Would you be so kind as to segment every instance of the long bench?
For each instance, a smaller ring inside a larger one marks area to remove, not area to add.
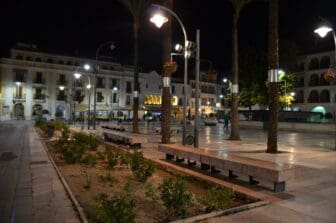
[[[107,141],[124,144],[125,145],[129,145],[131,149],[132,148],[141,148],[141,144],[143,143],[147,143],[147,138],[144,137],[139,135],[127,132],[118,131],[114,130],[107,129],[103,129],[102,132],[105,140]]]
[[[102,128],[108,129],[121,131],[125,131],[125,127],[123,125],[117,124],[109,124],[107,125],[101,125]]]
[[[259,182],[254,179],[256,178],[266,180],[274,183],[274,192],[280,192],[285,190],[286,182],[291,179],[294,179],[300,167],[292,164],[277,163],[255,159],[229,154],[222,156],[211,153],[204,150],[186,146],[179,144],[159,144],[158,150],[166,154],[166,159],[172,159],[176,158],[176,161],[183,161],[187,159],[189,165],[194,165],[198,162],[203,170],[209,170],[217,172],[216,168],[220,170],[228,170],[230,179],[238,177],[234,173],[244,174],[249,176],[249,182],[252,184],[256,184]]]

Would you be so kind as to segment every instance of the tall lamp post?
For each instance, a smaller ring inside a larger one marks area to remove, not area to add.
[[[187,102],[187,95],[186,93],[187,89],[187,85],[188,65],[188,49],[187,51],[188,45],[188,40],[186,31],[184,26],[182,22],[178,16],[170,9],[161,5],[153,4],[151,5],[157,8],[168,12],[175,17],[179,24],[182,30],[184,37],[184,47],[183,51],[184,57],[184,93],[183,114],[183,129],[182,140],[182,144],[185,145],[186,131],[186,122]],[[169,20],[161,14],[158,13],[153,16],[150,20],[152,22],[159,28],[165,23]]]
[[[93,115],[93,128],[95,131],[96,127],[96,100],[97,94],[96,90],[97,86],[97,77],[99,70],[98,58],[100,50],[104,47],[108,45],[109,45],[111,50],[112,50],[116,47],[115,46],[113,41],[108,41],[101,44],[96,51],[96,63],[94,67],[94,80],[95,78],[94,85],[94,96]]]
[[[336,65],[336,36],[335,31],[327,20],[323,19],[324,24],[321,25],[321,26],[314,30],[314,33],[316,33],[322,38],[323,38],[330,32],[332,32],[334,43],[334,48],[335,46],[334,53],[334,62]],[[334,124],[335,144],[335,148],[334,148],[336,151],[336,116],[335,118],[336,112],[336,92],[334,95],[333,116]],[[334,80],[335,82],[335,79]]]

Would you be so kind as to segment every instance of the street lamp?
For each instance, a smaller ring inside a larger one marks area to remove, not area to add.
[[[101,44],[96,51],[96,63],[94,67],[94,75],[95,79],[94,84],[94,100],[93,123],[93,128],[95,131],[96,127],[96,97],[97,91],[96,93],[97,83],[97,77],[99,70],[98,58],[100,50],[104,47],[108,45],[109,45],[110,50],[112,50],[116,47],[115,46],[113,41],[108,41]]]
[[[74,112],[72,120],[76,125],[76,103],[77,99],[76,84],[78,80],[79,80],[82,75],[83,74],[79,73],[79,69],[82,67],[80,66],[79,65],[74,73],[75,80],[74,85],[74,93],[73,95],[75,96],[74,105]],[[84,64],[83,67],[85,71],[88,71],[90,69],[90,65],[88,64]],[[70,114],[71,116],[73,115],[71,114]],[[71,105],[70,106],[71,108]]]
[[[183,116],[183,129],[182,140],[182,144],[185,145],[186,131],[186,125],[187,99],[187,95],[186,93],[187,89],[187,85],[188,65],[188,49],[187,51],[188,45],[188,40],[186,31],[184,26],[182,22],[178,16],[170,9],[166,7],[160,5],[154,4],[151,5],[157,8],[164,10],[168,12],[174,16],[178,22],[182,30],[184,37],[184,46],[183,50],[184,58],[184,91]],[[157,13],[149,20],[153,23],[159,28],[165,23],[169,20],[161,14]]]
[[[323,19],[324,24],[321,25],[321,26],[314,30],[314,33],[316,33],[322,38],[323,38],[330,32],[332,32],[333,37],[334,41],[334,48],[335,46],[334,53],[334,62],[336,65],[336,36],[335,31],[327,20]],[[335,109],[336,105],[336,97],[335,95],[333,110],[334,129],[335,139],[335,148],[334,148],[336,151],[336,116],[335,118],[336,113]]]
[[[88,76],[89,84],[85,87],[89,90],[88,101],[88,127],[87,127],[89,131],[90,127],[90,122],[91,116],[90,111],[91,113],[90,108],[90,103],[91,93],[91,89],[92,85],[91,84],[90,79]]]

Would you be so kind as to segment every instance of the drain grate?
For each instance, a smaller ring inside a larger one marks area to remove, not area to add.
[[[9,161],[17,158],[18,156],[11,152],[3,152],[0,157],[0,161]]]

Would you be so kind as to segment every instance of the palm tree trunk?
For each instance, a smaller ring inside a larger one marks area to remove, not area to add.
[[[167,87],[163,86],[162,91],[162,100],[161,111],[162,113],[161,130],[162,137],[161,142],[164,143],[170,143],[170,130],[171,102],[171,98],[170,87]],[[168,16],[168,22],[164,28],[163,41],[163,64],[168,61],[170,60],[170,55],[172,47],[171,32],[172,34],[171,27],[171,19],[172,21],[170,14],[166,16]],[[173,5],[173,0],[165,0],[164,5],[169,8],[172,9]],[[162,72],[162,76],[167,78],[170,76],[163,68]]]
[[[268,134],[267,149],[267,153],[277,153],[278,150],[277,145],[278,118],[279,97],[278,92],[278,79],[270,77],[273,70],[273,76],[275,71],[277,71],[279,66],[278,38],[278,0],[269,0],[269,43],[268,52],[269,74],[269,119]]]
[[[134,38],[134,82],[134,86],[133,105],[133,127],[132,131],[133,133],[137,133],[139,132],[138,125],[138,120],[139,100],[139,77],[139,73],[138,54],[138,40],[139,24],[140,23],[136,22],[133,24]],[[138,95],[135,95],[135,91],[136,93]]]
[[[233,15],[232,46],[232,91],[231,89],[232,94],[231,111],[232,119],[231,130],[231,134],[229,138],[232,140],[238,140],[240,139],[238,126],[238,32],[237,28],[239,16],[235,11]]]

